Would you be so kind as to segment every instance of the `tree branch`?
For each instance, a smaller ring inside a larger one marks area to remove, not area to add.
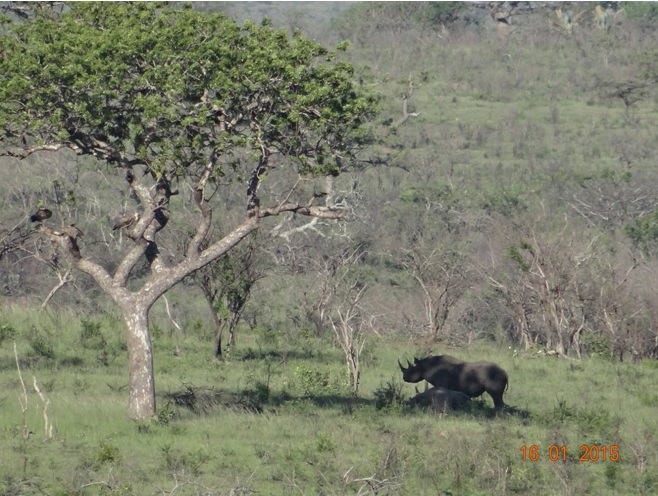
[[[134,246],[130,249],[117,268],[114,275],[115,285],[123,287],[126,283],[131,272],[138,262],[146,253],[150,248],[152,252],[152,260],[149,260],[153,267],[162,270],[162,266],[158,264],[157,250],[157,246],[154,245],[154,239],[157,228],[155,221],[156,211],[159,207],[155,202],[148,187],[135,177],[132,167],[133,166],[126,166],[126,180],[142,204],[143,210],[139,218],[127,232],[128,237],[134,241]]]
[[[6,150],[0,152],[0,156],[7,156],[17,158],[21,160],[24,159],[33,154],[42,151],[46,151],[53,152],[58,151],[64,148],[68,148],[74,151],[76,154],[80,155],[84,154],[84,150],[78,146],[72,143],[56,143],[52,144],[48,144],[35,146],[22,149],[18,151]]]
[[[186,257],[191,257],[197,254],[200,246],[205,239],[209,231],[212,221],[212,210],[204,198],[205,187],[216,165],[217,155],[213,152],[211,159],[205,167],[200,179],[197,183],[194,190],[194,200],[201,213],[201,220],[193,237],[186,251]]]
[[[154,273],[147,281],[141,291],[143,295],[149,295],[147,299],[153,303],[170,288],[193,272],[212,262],[235,246],[247,236],[259,227],[259,219],[256,215],[248,218],[220,240],[211,245],[196,256],[184,260],[175,266],[159,273]]]
[[[57,231],[41,223],[36,230],[45,236],[52,242],[59,246],[65,255],[70,260],[71,264],[76,266],[80,270],[92,276],[102,289],[110,295],[114,295],[114,292],[117,288],[108,272],[100,265],[88,259],[83,258],[77,245],[77,241],[66,233]]]
[[[260,218],[264,218],[278,215],[283,212],[291,212],[302,215],[324,219],[330,219],[341,220],[345,218],[346,214],[345,212],[339,211],[332,207],[308,205],[300,205],[297,203],[285,203],[266,209],[260,211],[259,216]]]
[[[59,281],[51,290],[47,296],[44,300],[41,306],[42,309],[45,309],[52,298],[56,293],[60,289],[69,282],[73,280],[70,276],[71,272],[70,268],[63,273],[58,269],[56,273]]]

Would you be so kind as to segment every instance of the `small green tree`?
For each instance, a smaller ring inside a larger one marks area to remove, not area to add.
[[[222,342],[223,332],[227,325],[229,334],[228,346],[235,346],[235,331],[256,282],[264,276],[257,263],[257,253],[259,246],[257,239],[251,234],[241,245],[211,264],[207,265],[197,272],[197,280],[211,311],[215,328],[215,334],[213,348],[213,354],[216,358],[222,355]]]
[[[134,221],[123,228],[129,240],[120,263],[111,267],[86,255],[81,231],[73,225],[56,230],[41,222],[37,231],[60,247],[78,270],[88,273],[121,310],[125,323],[129,370],[129,417],[146,419],[155,415],[155,387],[148,315],[151,307],[166,291],[192,273],[221,257],[259,227],[263,219],[288,212],[327,219],[341,219],[341,210],[333,205],[319,205],[299,192],[300,179],[338,174],[356,166],[358,153],[369,144],[370,135],[364,126],[375,114],[376,97],[361,93],[352,81],[353,67],[336,59],[336,51],[330,51],[297,33],[293,35],[248,21],[242,27],[219,14],[205,14],[160,3],[73,3],[59,10],[38,3],[22,5],[22,17],[14,23],[7,18],[0,39],[0,153],[22,159],[36,153],[66,149],[105,163],[113,179],[132,192],[137,213]],[[244,215],[218,240],[209,240],[214,212],[222,212],[230,186],[243,188]],[[161,252],[162,233],[175,213],[190,212],[196,217],[189,238],[180,253]]]
[[[658,207],[651,214],[638,217],[623,227],[626,234],[632,242],[635,247],[639,249],[647,256],[655,256],[658,252]]]

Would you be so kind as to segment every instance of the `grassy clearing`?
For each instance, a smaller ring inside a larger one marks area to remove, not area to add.
[[[468,360],[495,360],[508,371],[511,382],[505,401],[512,407],[496,416],[486,395],[468,410],[451,414],[434,414],[395,403],[379,409],[376,400],[389,388],[399,388],[405,398],[414,395],[413,385],[401,384],[396,360],[429,352],[428,347],[382,341],[371,343],[364,358],[362,389],[358,397],[349,395],[341,353],[329,342],[310,337],[296,345],[275,340],[264,345],[262,333],[240,334],[240,345],[222,363],[210,359],[207,343],[193,332],[178,338],[156,337],[156,367],[160,417],[151,423],[134,423],[126,418],[125,359],[122,353],[107,352],[108,360],[98,361],[101,345],[93,350],[80,344],[83,321],[58,319],[66,324],[52,330],[57,342],[53,356],[40,356],[47,349],[30,340],[30,318],[15,326],[12,338],[16,343],[29,396],[26,423],[32,435],[23,440],[20,401],[22,389],[15,366],[11,341],[5,340],[0,351],[0,400],[1,494],[246,494],[254,491],[266,494],[356,494],[360,493],[403,494],[654,494],[658,488],[658,420],[654,412],[658,402],[654,386],[658,370],[654,363],[615,363],[600,359],[570,361],[520,353],[505,346],[480,345],[454,350],[435,342],[432,352],[445,351]],[[54,424],[54,439],[45,440],[42,403],[30,385],[36,376],[50,401],[50,416]],[[114,347],[112,320],[106,317],[95,335],[106,348]],[[598,452],[599,461],[580,461],[583,445]],[[602,460],[604,449],[610,458],[612,446],[618,446],[619,461]],[[523,461],[523,447],[528,458],[534,444],[538,461]],[[3,314],[5,325],[11,325],[12,315]]]

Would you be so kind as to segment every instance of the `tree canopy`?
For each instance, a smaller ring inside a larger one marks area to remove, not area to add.
[[[4,143],[19,145],[25,139],[32,148],[68,147],[80,154],[89,154],[110,162],[146,165],[152,173],[170,178],[205,167],[212,154],[218,155],[240,145],[260,154],[278,152],[295,161],[302,172],[335,172],[353,158],[352,151],[365,142],[366,134],[358,131],[374,111],[372,96],[358,96],[352,83],[352,66],[333,60],[336,54],[296,32],[291,39],[285,30],[273,30],[266,21],[261,27],[249,22],[242,27],[219,14],[207,15],[185,8],[180,11],[159,3],[75,4],[66,13],[53,18],[38,10],[32,20],[18,24],[3,39],[4,53],[0,63],[0,124],[4,129]],[[221,175],[225,164],[214,169],[214,175]]]

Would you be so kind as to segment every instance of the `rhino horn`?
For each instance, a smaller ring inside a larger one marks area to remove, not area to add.
[[[406,370],[404,366],[401,363],[399,359],[398,358],[398,363],[401,370],[402,371],[404,372]]]
[[[414,356],[414,364],[417,364],[418,362],[418,358]]]

